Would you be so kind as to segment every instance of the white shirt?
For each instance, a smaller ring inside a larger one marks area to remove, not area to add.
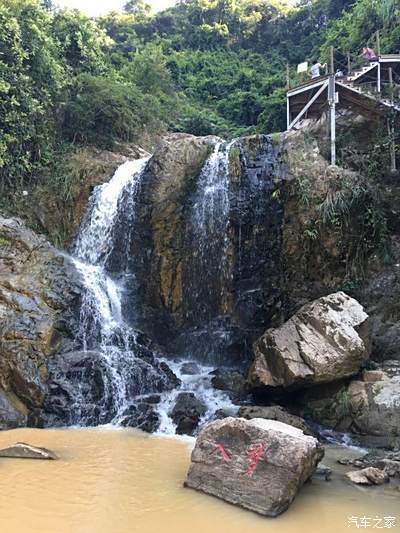
[[[313,65],[310,70],[312,79],[320,76],[320,70],[321,64],[319,63],[317,63]]]

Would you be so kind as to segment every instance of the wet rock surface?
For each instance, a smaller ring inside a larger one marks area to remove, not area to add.
[[[185,375],[195,375],[200,373],[200,368],[198,364],[194,362],[188,362],[183,364],[182,363],[181,370],[180,368],[182,374]]]
[[[38,447],[25,443],[19,442],[14,445],[4,449],[0,449],[0,457],[5,458],[35,459],[44,460],[54,460],[58,459],[57,455],[53,452],[45,448]]]
[[[215,389],[224,391],[228,393],[232,400],[243,400],[248,394],[246,378],[245,378],[244,374],[236,370],[219,368],[211,373],[213,375],[211,382]]]
[[[175,134],[166,138],[146,167],[144,179],[133,197],[132,187],[125,190],[122,204],[130,207],[120,210],[112,233],[116,243],[105,264],[112,279],[118,280],[118,272],[128,273],[123,289],[125,318],[132,328],[141,321],[146,332],[179,354],[194,353],[200,362],[246,362],[251,355],[250,345],[267,327],[271,329],[256,344],[256,358],[249,381],[254,391],[260,389],[265,396],[259,403],[270,403],[269,391],[290,391],[311,387],[313,392],[300,397],[304,415],[329,426],[361,435],[368,444],[398,447],[399,350],[397,346],[400,330],[398,208],[385,189],[386,208],[390,215],[393,264],[383,265],[376,256],[368,263],[368,276],[358,289],[353,287],[346,271],[345,243],[335,231],[319,231],[317,239],[305,239],[322,200],[341,189],[339,183],[355,175],[327,164],[315,143],[305,135],[253,136],[240,139],[227,150],[224,142],[219,155],[228,154],[226,197],[221,198],[220,182],[211,183],[217,191],[218,208],[227,200],[225,223],[211,220],[217,240],[200,251],[194,228],[193,212],[201,213],[201,198],[210,192],[210,182],[200,190],[202,169],[220,138]],[[104,394],[108,371],[100,354],[72,355],[85,345],[74,341],[80,286],[73,264],[19,221],[0,218],[0,428],[42,424],[41,409],[45,404],[47,423],[63,424],[78,420],[75,389],[79,382],[87,400],[83,411],[89,425],[108,422],[116,412],[112,396]],[[155,363],[157,352],[143,333],[143,341],[131,341],[132,366],[126,368],[128,398],[125,422],[130,425],[156,425],[152,408],[158,394],[181,385],[166,363]],[[362,315],[349,300],[328,306],[315,315],[300,308],[304,304],[346,284],[370,314],[373,332],[372,355],[382,368],[356,375],[370,353],[368,324],[358,320]],[[84,215],[92,186],[105,182],[118,164],[143,153],[106,154],[103,168],[82,175],[81,198],[76,203],[74,221],[67,233],[70,241]],[[219,371],[212,378],[214,388],[227,392],[235,402],[245,399],[246,388],[239,373]],[[199,405],[181,419],[181,432],[192,432],[203,414]],[[125,336],[117,331],[111,342],[124,350]],[[300,309],[304,320],[291,319],[278,329],[277,325]],[[217,245],[222,244],[225,261],[213,260]],[[49,232],[50,227],[39,207],[38,217]],[[197,374],[192,362],[181,373]],[[352,320],[338,320],[341,308]],[[137,398],[136,410],[130,407],[130,400]],[[153,401],[142,397],[154,393]]]
[[[23,427],[26,425],[28,412],[26,406],[20,402],[16,396],[11,393],[7,393],[4,391],[0,391],[0,429],[9,429]]]
[[[210,172],[224,173],[223,166],[227,164],[225,189],[218,180],[208,186],[201,171],[220,139],[179,134],[168,137],[156,151],[146,168],[137,204],[138,209],[133,232],[131,214],[123,213],[117,222],[116,247],[109,259],[109,268],[116,271],[128,232],[129,236],[131,264],[127,266],[134,274],[131,285],[126,287],[126,299],[136,294],[140,303],[140,312],[128,318],[171,352],[195,354],[201,362],[221,358],[238,361],[248,354],[249,337],[253,340],[276,314],[279,301],[280,227],[282,216],[282,207],[272,193],[283,181],[278,155],[279,147],[267,136],[257,136],[241,139],[228,152],[227,143],[222,143],[219,156]],[[216,212],[208,217],[206,223],[209,233],[202,242],[198,234],[201,215],[201,202],[210,196],[207,210],[215,203]]]
[[[385,483],[389,481],[389,477],[384,471],[373,467],[369,467],[361,470],[348,472],[346,475],[348,479],[352,482],[356,484],[363,485],[380,485]]]
[[[46,390],[47,359],[73,341],[80,295],[80,278],[71,261],[55,249],[43,237],[28,229],[19,219],[5,219],[0,217],[0,395],[3,406],[8,405],[0,419],[0,428],[13,427],[23,425],[29,412],[42,406]]]
[[[255,359],[249,373],[249,384],[252,388],[281,389],[301,388],[315,384],[333,382],[356,374],[368,358],[370,353],[370,333],[368,317],[359,303],[341,291],[322,298],[304,306],[280,328],[268,330],[254,345]]]
[[[49,364],[49,391],[46,397],[44,408],[47,426],[77,424],[83,419],[88,426],[110,423],[116,416],[119,407],[116,403],[117,394],[106,386],[114,376],[110,376],[110,369],[107,359],[107,355],[99,351],[79,351],[60,354],[52,359]],[[160,422],[154,406],[160,401],[160,395],[151,393],[160,393],[174,388],[179,384],[179,380],[165,362],[159,363],[152,353],[142,345],[132,356],[129,366],[124,369],[124,385],[127,389],[127,397],[133,399],[137,398],[137,403],[128,407],[122,414],[121,419],[114,421],[125,426],[139,427],[145,431],[151,432],[157,429]],[[142,391],[149,393],[143,397]],[[142,354],[142,358],[138,358],[138,354]]]
[[[125,427],[134,427],[146,432],[151,433],[155,432],[159,428],[160,422],[159,414],[155,410],[152,404],[144,402],[138,402],[137,404],[129,407],[122,415],[121,425]]]
[[[251,420],[228,418],[210,423],[199,434],[192,454],[190,468],[186,479],[185,486],[211,494],[232,503],[267,516],[277,516],[287,509],[306,480],[310,478],[324,453],[316,438],[304,435],[302,431],[277,421],[256,419]]]
[[[275,420],[289,425],[299,429],[306,435],[316,436],[314,432],[304,419],[298,416],[291,414],[287,410],[280,406],[255,406],[241,406],[237,415],[246,419],[252,419],[257,418]]]
[[[195,394],[186,392],[182,392],[178,396],[175,404],[170,414],[173,421],[176,425],[176,434],[184,434],[193,435],[195,432],[202,416],[206,413],[207,409],[206,405],[203,402],[196,398]]]
[[[336,383],[326,387],[321,386],[306,392],[299,400],[304,406],[303,411],[314,420],[325,426],[334,428],[340,431],[355,433],[361,445],[368,447],[382,447],[396,449],[400,444],[400,376],[390,378],[384,371],[374,371],[365,371],[357,378],[346,382]]]

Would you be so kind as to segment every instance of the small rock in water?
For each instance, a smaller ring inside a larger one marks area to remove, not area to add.
[[[187,362],[183,364],[182,365],[180,369],[180,370],[183,375],[195,375],[200,374],[200,368],[197,363],[193,362]]]
[[[322,477],[326,480],[324,481],[330,481],[331,479],[332,473],[332,469],[329,467],[323,464],[319,464],[316,469],[315,474],[317,476]]]
[[[154,394],[150,395],[143,397],[143,401],[146,403],[151,404],[159,404],[161,400],[161,396],[157,394]]]
[[[174,373],[171,369],[165,362],[161,362],[160,364],[160,368],[170,382],[172,387],[178,387],[181,385],[181,381]]]
[[[372,467],[368,467],[358,471],[353,471],[346,473],[346,477],[351,481],[356,484],[367,485],[380,485],[389,481],[389,477],[386,472],[377,468]]]
[[[57,455],[53,452],[45,448],[40,447],[36,447],[26,443],[19,442],[14,445],[4,449],[0,449],[0,457],[7,458],[37,459],[46,460],[54,460],[58,459]]]
[[[379,468],[383,468],[386,474],[390,477],[396,477],[400,478],[400,461],[396,461],[388,459],[382,459],[376,466]]]
[[[220,390],[227,392],[230,397],[234,399],[235,398],[241,399],[247,396],[247,385],[245,377],[239,372],[235,370],[229,369],[217,369],[210,373],[214,376],[211,381],[212,384],[215,389]]]
[[[212,422],[201,430],[191,457],[191,465],[186,479],[185,486],[213,495],[224,500],[267,516],[277,516],[286,510],[294,499],[301,486],[312,476],[318,463],[324,454],[324,450],[314,437],[304,435],[301,430],[277,421],[258,419],[230,418]]]
[[[199,423],[200,419],[207,411],[206,405],[195,397],[194,393],[183,392],[178,395],[176,403],[171,412],[170,415],[173,421],[177,425],[176,432],[178,434],[184,434],[193,435],[193,434]]]
[[[158,428],[160,424],[159,414],[154,409],[152,404],[143,402],[136,405],[132,405],[124,411],[121,423],[122,427],[133,427],[149,433],[155,432]]]
[[[337,463],[346,466],[351,465],[353,464],[355,459],[349,458],[339,458],[338,460],[337,458]]]

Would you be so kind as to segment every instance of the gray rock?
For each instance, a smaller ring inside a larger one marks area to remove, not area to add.
[[[46,460],[54,460],[58,459],[57,455],[53,452],[45,448],[37,447],[25,443],[19,442],[14,445],[4,449],[0,449],[0,457],[7,458],[37,459]]]
[[[49,368],[48,393],[45,400],[44,407],[46,418],[46,426],[73,425],[79,422],[89,426],[109,423],[117,413],[118,409],[115,396],[109,393],[108,384],[112,379],[110,367],[106,364],[105,359],[101,352],[95,351],[76,351],[59,354],[49,361]],[[152,431],[158,428],[159,420],[150,404],[160,402],[160,397],[157,393],[173,389],[177,382],[177,378],[165,363],[159,364],[150,351],[139,346],[135,351],[137,357],[133,365],[127,365],[124,369],[127,392],[128,397],[135,403],[129,411],[124,414],[123,425],[140,428],[146,431]],[[148,400],[143,394],[143,390],[148,392]],[[142,351],[145,359],[140,357]]]
[[[315,475],[321,477],[325,479],[325,481],[330,481],[331,479],[332,473],[332,469],[326,465],[320,464],[316,467]]]
[[[80,276],[70,259],[55,249],[42,237],[26,227],[21,220],[0,218],[0,384],[9,398],[14,398],[13,405],[20,413],[17,424],[32,410],[42,407],[46,390],[46,370],[48,358],[72,341],[76,327],[75,314],[80,300]],[[16,424],[15,413],[9,412],[11,426]]]
[[[389,477],[386,472],[377,468],[371,467],[356,471],[353,471],[346,473],[346,477],[351,481],[356,484],[367,485],[380,485],[389,481]]]
[[[358,381],[352,381],[349,386],[347,392],[348,407],[352,422],[353,431],[378,437],[384,437],[384,442],[381,444],[392,447],[400,445],[400,375],[390,379],[386,378],[381,381],[370,382]]]
[[[193,435],[199,423],[201,417],[206,413],[207,409],[205,404],[196,398],[196,397],[193,393],[183,392],[178,395],[177,400],[171,412],[169,413],[173,421],[177,425],[176,432],[178,434],[184,434]]]
[[[400,461],[398,461],[387,459],[382,459],[376,463],[376,467],[384,470],[386,474],[390,477],[395,477],[400,478]]]
[[[323,449],[315,438],[305,435],[298,429],[276,421],[261,419],[246,420],[242,418],[228,418],[212,422],[201,430],[192,453],[190,468],[185,482],[185,486],[210,494],[232,503],[267,516],[277,516],[287,509],[305,481],[311,477],[324,453]]]
[[[254,345],[255,359],[249,373],[249,382],[251,387],[272,389],[279,388],[300,388],[319,383],[326,383],[352,376],[358,372],[361,366],[369,358],[371,341],[368,316],[358,302],[341,291],[305,305],[289,320],[281,327],[268,330]]]
[[[198,364],[194,362],[187,362],[183,364],[182,365],[180,369],[180,370],[183,375],[195,375],[200,374],[200,368]]]
[[[158,413],[155,411],[154,406],[143,402],[130,406],[123,414],[123,418],[120,424],[125,427],[134,427],[146,432],[151,433],[155,432],[158,428],[160,424],[160,419]]]
[[[13,404],[9,395],[7,395],[4,391],[0,390],[0,430],[5,429],[10,429],[15,428],[22,427],[26,426],[27,420],[26,412],[24,412],[22,407],[20,404],[17,406]]]
[[[211,373],[213,375],[211,382],[214,388],[218,390],[222,390],[228,393],[229,396],[233,399],[243,399],[247,394],[247,386],[246,379],[243,374],[236,370],[219,368]]]
[[[285,410],[283,407],[277,405],[275,406],[241,406],[238,415],[246,419],[261,418],[275,420],[295,427],[303,431],[307,435],[316,436],[314,431],[310,428],[303,418],[292,414]]]

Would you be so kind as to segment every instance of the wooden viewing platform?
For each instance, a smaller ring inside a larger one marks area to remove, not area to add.
[[[400,112],[400,54],[380,54],[377,59],[356,70],[348,70],[346,75],[334,75],[333,49],[331,56],[330,74],[320,76],[288,89],[287,94],[287,130],[302,128],[303,119],[319,118],[328,110],[330,114],[331,151],[331,163],[336,165],[336,113],[338,109],[348,109],[359,114],[373,118],[383,118],[387,120],[389,134],[392,139],[391,158],[391,169],[396,171],[396,160],[394,136],[395,132],[395,122],[394,115]]]

